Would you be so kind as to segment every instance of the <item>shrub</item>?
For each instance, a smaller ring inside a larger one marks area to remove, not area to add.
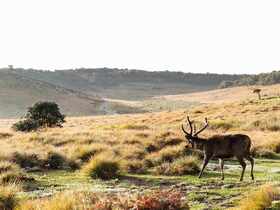
[[[95,157],[92,157],[90,161],[82,168],[82,172],[91,177],[95,179],[98,178],[105,180],[116,178],[119,176],[119,171],[120,167],[117,161],[116,161],[106,153],[101,153],[101,154]]]
[[[185,210],[189,209],[187,205],[182,202],[183,195],[179,192],[173,191],[155,191],[157,192],[150,193],[146,195],[140,196],[137,199],[132,209],[143,210]]]
[[[176,191],[156,191],[141,195],[137,196],[111,195],[113,194],[105,195],[97,195],[93,193],[67,192],[57,194],[50,198],[45,199],[29,200],[22,201],[14,210],[83,210],[87,209],[98,210],[110,210],[114,209],[123,210],[135,209],[140,210],[188,210],[189,208],[186,203],[183,202],[183,194]]]
[[[32,119],[24,119],[26,120],[22,120],[14,124],[13,123],[12,129],[16,130],[17,131],[21,131],[28,132],[36,130],[40,127],[39,122],[31,120]]]
[[[18,199],[16,197],[16,193],[18,190],[18,188],[14,185],[7,185],[5,186],[0,186],[0,209],[7,210],[13,210],[17,204],[18,203]]]
[[[62,124],[66,121],[64,120],[65,116],[61,114],[59,108],[57,104],[53,102],[36,102],[32,107],[28,108],[28,112],[25,116],[25,120],[20,121],[16,123],[12,126],[13,129],[17,131],[23,131],[27,132],[31,131],[36,130],[41,127],[56,127],[54,126],[62,127]]]
[[[121,209],[126,210],[130,209],[145,210],[188,210],[189,208],[187,204],[183,200],[183,194],[179,192],[175,191],[154,191],[149,193],[135,197],[129,196],[131,197],[118,197],[111,199],[100,199],[95,202],[92,209],[104,210]]]

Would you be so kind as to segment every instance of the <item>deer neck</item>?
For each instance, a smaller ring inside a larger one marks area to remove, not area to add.
[[[195,142],[199,143],[203,143],[203,144],[207,142],[207,139],[202,138],[198,137],[194,137],[191,139]]]

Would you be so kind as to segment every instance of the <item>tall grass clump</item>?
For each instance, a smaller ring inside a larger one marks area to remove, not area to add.
[[[92,157],[87,164],[82,167],[82,173],[83,173],[88,176],[95,179],[101,179],[105,180],[112,179],[119,177],[120,167],[118,161],[114,159],[113,155],[109,153],[102,153],[100,154]]]
[[[25,168],[31,168],[37,166],[41,167],[43,164],[42,160],[41,160],[37,154],[32,153],[18,152],[14,152],[12,156],[12,161],[18,164],[20,167]]]
[[[239,128],[240,126],[240,122],[236,120],[211,120],[210,128],[215,130],[216,129],[228,130],[234,128]]]
[[[148,154],[145,158],[145,162],[146,166],[150,167],[159,165],[165,162],[172,162],[176,159],[184,155],[184,151],[185,149],[183,145],[179,145],[175,146],[169,146],[165,147],[162,149],[160,151]]]
[[[85,196],[81,196],[81,193],[76,193],[66,192],[64,193],[59,193],[48,199],[27,200],[24,200],[18,204],[15,210],[83,210],[87,208],[83,208],[83,204],[82,202]]]
[[[243,199],[242,199],[237,207],[230,209],[233,210],[263,210],[271,206],[272,202],[275,198],[277,196],[279,196],[279,190],[272,186],[262,186],[259,190],[251,193]]]
[[[85,162],[91,159],[91,157],[107,150],[109,150],[108,146],[105,144],[94,144],[90,145],[85,145],[77,147],[77,148],[74,152],[73,158],[78,159],[79,159],[84,162]]]
[[[0,161],[0,174],[3,173],[10,171],[20,171],[20,167],[16,164],[8,161]]]
[[[18,200],[16,196],[16,194],[19,190],[17,186],[13,184],[9,184],[11,185],[4,185],[0,186],[0,209],[3,210],[13,210],[16,206],[18,202]]]
[[[253,130],[270,131],[274,132],[279,131],[280,131],[280,118],[277,116],[273,116],[269,115],[261,119],[257,119],[250,122],[245,126],[247,128],[245,129]]]
[[[157,175],[180,175],[195,174],[199,172],[200,171],[199,162],[197,157],[187,156],[188,157],[183,157],[178,159],[171,163],[164,163],[156,167],[155,167],[153,172]]]

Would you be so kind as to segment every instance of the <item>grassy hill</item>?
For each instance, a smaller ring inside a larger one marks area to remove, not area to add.
[[[186,93],[195,92],[205,90],[216,89],[223,80],[232,81],[243,78],[244,75],[209,74],[199,74],[176,72],[163,71],[159,72],[154,72],[138,70],[118,69],[100,68],[98,69],[78,69],[74,70],[46,71],[14,69],[13,72],[30,78],[43,81],[70,89],[79,91],[91,95],[98,95],[105,98],[129,100],[136,100],[149,99],[150,97],[162,95]]]
[[[0,172],[0,186],[7,176],[21,177],[23,187],[16,192],[22,203],[19,209],[24,210],[24,205],[29,209],[52,209],[63,203],[69,208],[83,209],[81,201],[92,207],[100,199],[109,202],[114,198],[114,206],[129,198],[131,203],[145,193],[149,196],[140,199],[151,199],[156,203],[156,192],[163,192],[167,190],[170,195],[175,192],[179,192],[179,200],[186,201],[189,207],[182,208],[191,210],[214,209],[229,209],[234,206],[238,209],[259,209],[271,206],[271,201],[279,198],[280,130],[280,99],[278,95],[280,85],[266,87],[266,94],[261,101],[244,87],[232,88],[224,90],[217,90],[180,96],[186,100],[197,99],[201,104],[191,108],[153,113],[102,116],[80,117],[67,117],[67,122],[63,128],[47,128],[35,133],[18,133],[9,129],[13,121],[0,120],[0,138],[2,143],[0,159],[13,165],[7,172]],[[208,117],[210,125],[201,135],[206,137],[217,134],[242,133],[249,135],[253,143],[252,148],[255,158],[255,181],[250,180],[248,163],[244,182],[238,182],[241,170],[236,160],[226,160],[225,165],[225,181],[220,181],[220,169],[217,161],[211,161],[201,179],[197,178],[201,157],[199,152],[190,150],[180,127],[185,121],[188,114],[199,126],[203,121],[204,117]],[[84,174],[83,169],[98,157],[110,161],[118,162],[121,172],[121,177],[107,181],[94,179]],[[24,168],[25,176],[32,177],[33,181],[23,179],[14,168]],[[174,203],[178,199],[171,199]]]
[[[219,90],[217,88],[224,84],[234,84],[238,81],[244,81],[249,78],[254,78],[257,76],[241,75],[211,74],[198,74],[166,71],[158,72],[153,72],[137,70],[117,69],[100,68],[98,69],[85,69],[50,71],[43,71],[28,69],[1,69],[0,72],[1,99],[0,104],[0,117],[18,117],[22,115],[28,106],[39,100],[47,100],[56,101],[67,115],[72,116],[94,115],[120,113],[129,113],[150,112],[167,110],[171,111],[177,109],[188,108],[210,100],[214,102],[226,100],[230,98],[233,100],[240,98],[254,97],[249,87],[241,87],[234,89],[227,89]],[[277,81],[276,72],[268,74]],[[267,94],[264,86],[262,94]]]
[[[77,116],[101,114],[129,112],[136,112],[135,108],[131,109],[125,105],[111,102],[107,102],[96,96],[89,96],[84,93],[62,87],[39,80],[32,79],[10,71],[0,70],[0,118],[22,117],[28,107],[38,101],[48,100],[57,102],[60,106],[63,112],[67,115]]]

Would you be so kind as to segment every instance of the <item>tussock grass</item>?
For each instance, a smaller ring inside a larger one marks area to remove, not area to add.
[[[8,185],[4,185],[0,186],[0,209],[5,210],[13,210],[16,206],[17,205],[19,200],[18,199],[16,196],[16,193],[20,190],[19,187],[14,184],[10,184]]]
[[[52,198],[48,199],[27,200],[21,202],[16,206],[15,210],[72,210],[77,209],[84,210],[88,209],[83,204],[83,199],[86,197],[81,193],[66,192],[64,193],[60,193],[53,196]]]
[[[164,163],[159,166],[155,167],[154,171],[153,169],[154,174],[159,175],[177,175],[177,176],[189,174],[195,174],[199,172],[200,171],[199,162],[197,158],[195,157],[187,156],[189,157],[185,157],[178,159],[171,163]]]
[[[267,208],[271,206],[273,199],[277,196],[279,196],[279,190],[272,186],[267,185],[269,186],[263,186],[258,190],[249,194],[249,195],[242,199],[237,207],[230,209],[233,210],[262,210]]]
[[[122,160],[121,159],[120,164],[122,171],[129,173],[133,173],[140,174],[146,173],[147,168],[144,163],[144,161],[140,160]]]
[[[8,161],[0,161],[0,174],[3,173],[10,171],[20,171],[20,167],[16,164]]]
[[[185,149],[183,145],[179,145],[177,146],[169,146],[165,147],[162,149],[160,151],[148,154],[145,158],[145,162],[147,166],[154,166],[159,165],[165,162],[171,162],[185,154],[184,153]]]
[[[247,129],[260,130],[265,131],[269,131],[273,132],[280,131],[280,117],[271,115],[269,115],[260,119],[256,119],[247,124]]]
[[[22,152],[14,152],[12,155],[12,161],[19,165],[20,167],[25,168],[31,168],[36,166],[41,167],[42,167],[43,163],[38,154]]]
[[[214,129],[218,129],[229,130],[233,128],[237,128],[241,126],[240,125],[241,123],[239,121],[231,119],[226,120],[222,120],[220,119],[218,120],[212,120],[211,119],[210,128],[216,130]]]
[[[76,147],[76,151],[75,149],[73,157],[75,159],[80,159],[85,162],[86,161],[87,161],[93,156],[105,151],[109,151],[111,149],[105,144],[94,144],[90,145],[84,145]]]
[[[113,159],[115,158],[109,153],[102,153],[94,157],[92,157],[88,163],[82,167],[82,173],[92,178],[97,179],[101,179],[105,180],[117,178],[119,177],[120,166],[118,161]]]

